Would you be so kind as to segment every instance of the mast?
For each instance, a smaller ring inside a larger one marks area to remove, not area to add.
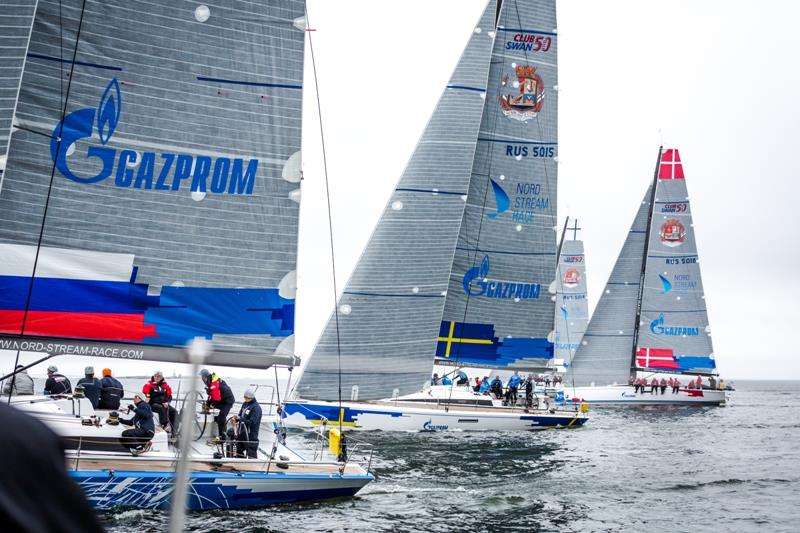
[[[558,268],[559,260],[560,262],[561,253],[569,220],[569,216],[566,216],[565,223],[562,229],[561,237],[558,246],[556,256],[556,265]]]
[[[636,320],[634,326],[634,331],[631,355],[630,375],[635,378],[636,370],[636,355],[638,350],[639,328],[640,328],[642,304],[648,253],[650,245],[650,235],[657,188],[659,171],[663,148],[661,145],[658,151],[657,161],[655,167],[646,228],[645,235],[645,244],[643,253],[639,287],[636,308]]]

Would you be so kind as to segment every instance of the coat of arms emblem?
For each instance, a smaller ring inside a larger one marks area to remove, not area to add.
[[[676,247],[681,245],[685,240],[685,227],[678,219],[669,219],[661,225],[660,232],[660,239],[663,244],[670,247]]]
[[[515,66],[515,74],[518,80],[511,83],[513,87],[518,88],[519,94],[508,94],[499,96],[499,103],[504,115],[513,119],[524,121],[534,118],[541,110],[544,104],[544,82],[533,65]],[[506,87],[509,83],[509,78],[506,74],[501,81],[501,87]]]
[[[575,268],[570,268],[565,271],[563,282],[565,286],[569,287],[573,287],[577,286],[580,280],[580,275],[579,271]]]

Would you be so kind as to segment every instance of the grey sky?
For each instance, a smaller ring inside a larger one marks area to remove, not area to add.
[[[689,188],[718,367],[726,378],[800,378],[799,350],[788,337],[799,317],[800,281],[791,273],[798,260],[798,192],[793,148],[800,136],[800,73],[792,61],[800,48],[799,9],[794,2],[668,1],[571,1],[559,1],[559,217],[576,216],[584,229],[591,308],[597,300],[653,172],[658,145],[680,148]],[[485,4],[484,0],[408,0],[400,2],[309,0],[333,204],[337,270],[340,291],[394,186]],[[308,356],[333,304],[327,222],[313,79],[307,46],[304,115],[304,171],[296,349],[301,356]],[[121,373],[149,373],[152,364],[89,360],[98,369],[111,364]],[[78,374],[87,360],[61,358],[59,365]]]

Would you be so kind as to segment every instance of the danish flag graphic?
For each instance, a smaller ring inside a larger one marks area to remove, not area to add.
[[[662,180],[677,179],[684,179],[684,175],[680,158],[679,153],[677,149],[663,149],[659,170],[658,178]]]
[[[673,356],[673,350],[661,348],[640,348],[637,352],[637,363],[640,368],[667,369],[679,370],[680,367]]]

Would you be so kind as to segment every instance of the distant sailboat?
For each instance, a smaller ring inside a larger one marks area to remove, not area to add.
[[[541,288],[550,286],[555,268],[557,97],[549,88],[557,85],[555,1],[491,1],[487,6],[444,93],[359,262],[338,303],[338,313],[330,318],[296,389],[298,398],[286,405],[287,424],[302,426],[330,423],[363,430],[534,429],[583,425],[585,413],[514,409],[466,387],[432,387],[420,392],[423,385],[430,382],[434,359],[455,364],[509,369],[544,368],[552,358],[553,302]]]
[[[683,166],[677,149],[659,149],[655,175],[641,203],[629,233],[570,367],[566,381],[576,386],[565,386],[565,394],[595,404],[633,405],[654,404],[725,404],[726,391],[686,387],[698,376],[706,376],[706,384],[717,374],[690,206]],[[680,380],[682,386],[675,394],[669,386],[662,395],[660,389],[651,393],[650,381],[655,376]],[[635,393],[629,380],[648,378],[647,393]]]
[[[184,2],[121,0],[20,1],[12,7],[33,23],[19,33],[25,42],[16,65],[18,92],[12,129],[5,109],[0,110],[0,136],[11,135],[7,163],[0,184],[0,350],[46,352],[44,359],[61,355],[85,355],[146,361],[187,362],[186,343],[198,337],[214,341],[215,350],[204,363],[266,370],[272,365],[297,366],[293,346],[300,175],[301,114],[305,19],[302,0],[278,0],[267,4],[235,2],[213,6]],[[191,456],[189,507],[200,509],[257,506],[353,494],[373,479],[360,465],[338,461],[306,461],[284,447],[278,434],[257,459],[213,455],[214,449],[182,450]],[[85,424],[56,399],[31,398],[16,405],[36,413],[64,436],[79,437],[88,447],[71,451],[69,469],[96,507],[133,506],[152,508],[167,506],[172,492],[176,455],[158,429],[156,441],[166,448],[134,457],[122,452],[93,452],[84,437],[98,447],[115,441],[122,431],[102,417],[93,417]],[[13,358],[5,360],[9,371],[16,366]],[[4,46],[0,61],[11,61]],[[80,414],[93,414],[90,404]]]
[[[569,227],[566,221],[558,254],[558,264],[553,289],[556,293],[555,308],[555,319],[554,358],[552,367],[562,373],[568,369],[586,330],[588,322],[588,309],[586,267],[586,259],[582,240],[577,240],[578,225],[576,220],[573,227]],[[564,238],[568,232],[572,232],[572,239]]]

